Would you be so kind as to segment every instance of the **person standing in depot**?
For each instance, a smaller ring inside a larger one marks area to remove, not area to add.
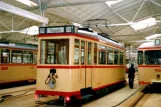
[[[135,71],[134,64],[131,64],[131,66],[128,71],[129,84],[129,86],[132,90],[133,88],[133,84],[135,75]]]

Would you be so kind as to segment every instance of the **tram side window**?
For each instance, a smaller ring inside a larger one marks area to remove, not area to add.
[[[74,52],[74,64],[79,64],[79,51],[80,41],[77,39],[75,39]]]
[[[97,64],[97,43],[94,43],[94,64]]]
[[[10,50],[6,49],[1,49],[1,63],[10,63]]]
[[[145,52],[145,64],[161,64],[161,50],[148,50],[146,51]]]
[[[106,47],[102,45],[99,45],[99,64],[106,64]]]
[[[33,64],[37,64],[37,53],[33,53]]]
[[[108,59],[107,57],[108,61],[107,59],[107,64],[109,64],[113,65],[114,56],[113,53],[113,49],[109,47],[107,49],[107,55]]]
[[[121,50],[120,52],[120,63],[118,64],[122,65],[123,63],[123,58],[124,54]]]
[[[138,59],[137,60],[138,64],[143,64],[143,51],[138,51]]]
[[[88,42],[88,64],[91,65],[91,62],[92,58],[91,60],[92,56],[91,58],[92,52],[91,54],[92,43],[90,42]]]
[[[69,39],[45,39],[47,40],[42,40],[41,43],[40,61],[41,64],[69,64]]]
[[[17,50],[12,50],[12,56],[11,60],[12,58],[12,63],[22,63],[22,53],[24,52]]]
[[[84,65],[84,60],[85,56],[84,58],[85,54],[85,41],[81,41],[81,64]]]
[[[23,63],[31,63],[29,64],[33,63],[33,52],[25,51],[23,53]]]
[[[118,64],[118,54],[119,56],[118,50],[114,50],[114,64]]]

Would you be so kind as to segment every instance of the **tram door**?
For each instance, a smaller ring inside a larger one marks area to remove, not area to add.
[[[86,53],[85,51],[86,55],[85,53],[86,57],[85,62],[86,60],[85,67],[85,86],[86,88],[91,87],[92,87],[92,65],[91,67],[92,63],[92,43],[90,42],[86,42]]]

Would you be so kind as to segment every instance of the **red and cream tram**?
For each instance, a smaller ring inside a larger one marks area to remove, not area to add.
[[[142,85],[156,83],[160,83],[161,81],[161,76],[160,78],[161,72],[161,45],[157,45],[157,43],[155,46],[155,42],[148,42],[144,43],[138,47],[138,66],[139,80],[139,84]]]
[[[36,45],[26,44],[22,44],[4,43],[0,43],[0,84],[15,82],[28,81],[35,81],[36,79],[36,74],[37,52],[37,47]]]
[[[52,95],[52,96],[56,95],[60,96],[64,98],[64,100],[68,100],[72,97],[81,98],[88,95],[92,94],[93,92],[104,91],[108,91],[112,86],[116,87],[121,85],[125,85],[125,49],[122,44],[103,37],[95,33],[79,30],[74,26],[55,26],[53,27],[40,27],[39,30],[40,34],[38,36],[38,57],[37,74],[36,91],[36,95]]]

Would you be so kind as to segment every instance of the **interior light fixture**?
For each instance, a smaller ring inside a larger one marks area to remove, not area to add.
[[[146,37],[146,40],[148,40],[156,38],[161,36],[161,34],[156,34]]]
[[[27,28],[21,31],[20,33],[22,33],[30,35],[35,35],[39,34],[39,30],[38,26],[34,26]]]
[[[84,27],[82,25],[78,23],[72,22],[72,24],[78,27]]]
[[[139,30],[152,26],[156,24],[156,19],[152,17],[135,23],[130,24],[130,25],[135,31]]]
[[[106,1],[105,3],[109,6],[111,7],[112,5],[122,1],[123,0],[117,0],[113,1]]]
[[[29,6],[37,6],[37,4],[29,0],[15,0]]]

